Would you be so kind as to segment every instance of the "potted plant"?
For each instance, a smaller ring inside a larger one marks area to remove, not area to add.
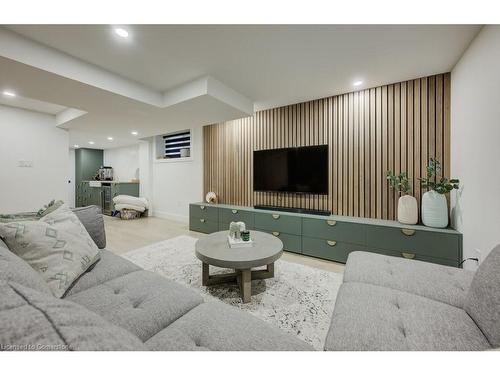
[[[387,171],[387,179],[391,187],[400,193],[401,195],[398,201],[397,219],[400,223],[407,224],[416,224],[418,221],[418,206],[417,201],[414,196],[409,195],[411,189],[408,177],[407,172],[402,172],[398,175],[396,175],[391,171]]]
[[[424,225],[437,228],[444,228],[448,226],[448,208],[445,194],[455,189],[459,188],[459,179],[449,179],[445,177],[438,178],[437,176],[441,170],[440,162],[431,158],[426,169],[427,173],[425,178],[420,178],[421,187],[428,190],[422,197],[422,221]]]

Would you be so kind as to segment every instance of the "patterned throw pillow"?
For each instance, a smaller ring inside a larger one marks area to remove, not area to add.
[[[99,250],[83,225],[67,205],[63,205],[56,210],[48,214],[37,221],[25,221],[0,224],[0,235],[11,251],[23,259],[34,269],[39,272],[55,296],[61,298],[76,279],[85,272],[99,259]]]

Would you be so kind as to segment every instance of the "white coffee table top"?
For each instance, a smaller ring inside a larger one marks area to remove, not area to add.
[[[202,262],[219,267],[237,269],[249,269],[270,264],[274,262],[281,257],[283,250],[283,244],[281,240],[270,234],[257,231],[250,231],[250,236],[254,242],[252,247],[238,248],[230,248],[227,239],[228,231],[220,231],[208,235],[198,240],[195,246],[195,251],[196,255]]]

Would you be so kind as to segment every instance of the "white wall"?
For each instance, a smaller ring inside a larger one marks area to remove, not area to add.
[[[154,211],[154,202],[152,201],[153,177],[152,171],[153,169],[152,165],[153,155],[152,151],[153,145],[152,140],[155,138],[152,138],[148,140],[143,140],[139,141],[139,167],[140,175],[139,173],[140,183],[140,196],[149,199],[149,209],[148,211],[149,215],[153,215]]]
[[[139,170],[139,144],[130,146],[104,150],[103,161],[105,166],[111,166],[114,170],[114,179],[118,181],[129,181],[135,178],[139,178],[138,168]]]
[[[56,127],[54,116],[24,110],[0,105],[0,213],[27,211],[36,211],[52,199],[59,199],[67,201],[68,195],[69,163],[69,141],[67,131]],[[32,167],[18,167],[19,161],[25,161],[32,162]]]
[[[452,194],[452,215],[455,227],[464,234],[464,257],[477,256],[476,249],[480,250],[480,258],[484,259],[491,248],[500,243],[500,26],[485,26],[478,35],[452,71],[451,82],[451,124],[452,176],[460,179],[462,188],[457,194]],[[468,261],[468,268],[474,268],[473,262]]]
[[[196,202],[202,200],[203,190],[203,163],[202,128],[198,127],[192,130],[192,147],[191,152],[192,160],[186,161],[156,161],[153,155],[155,149],[154,140],[149,140],[149,147],[143,146],[140,153],[148,153],[148,155],[141,155],[141,160],[150,160],[149,183],[144,186],[145,190],[149,190],[151,195],[153,216],[171,219],[184,222],[188,222],[189,210],[189,203]],[[148,172],[141,167],[141,180],[143,175],[147,178]]]

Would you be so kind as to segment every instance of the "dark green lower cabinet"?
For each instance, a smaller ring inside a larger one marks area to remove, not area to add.
[[[338,262],[345,263],[350,252],[355,251],[366,251],[366,246],[354,244],[344,242],[340,242],[333,240],[328,240],[316,238],[302,237],[302,254]]]
[[[366,251],[386,255],[430,262],[449,266],[458,267],[462,259],[462,234],[452,229],[435,229],[417,225],[403,225],[394,221],[336,216],[323,216],[274,211],[259,210],[248,207],[199,203],[192,203],[190,207],[190,230],[206,233],[228,230],[230,221],[242,221],[246,223],[247,229],[263,231],[274,235],[283,242],[284,250],[328,260],[345,263],[350,253],[354,251]]]

